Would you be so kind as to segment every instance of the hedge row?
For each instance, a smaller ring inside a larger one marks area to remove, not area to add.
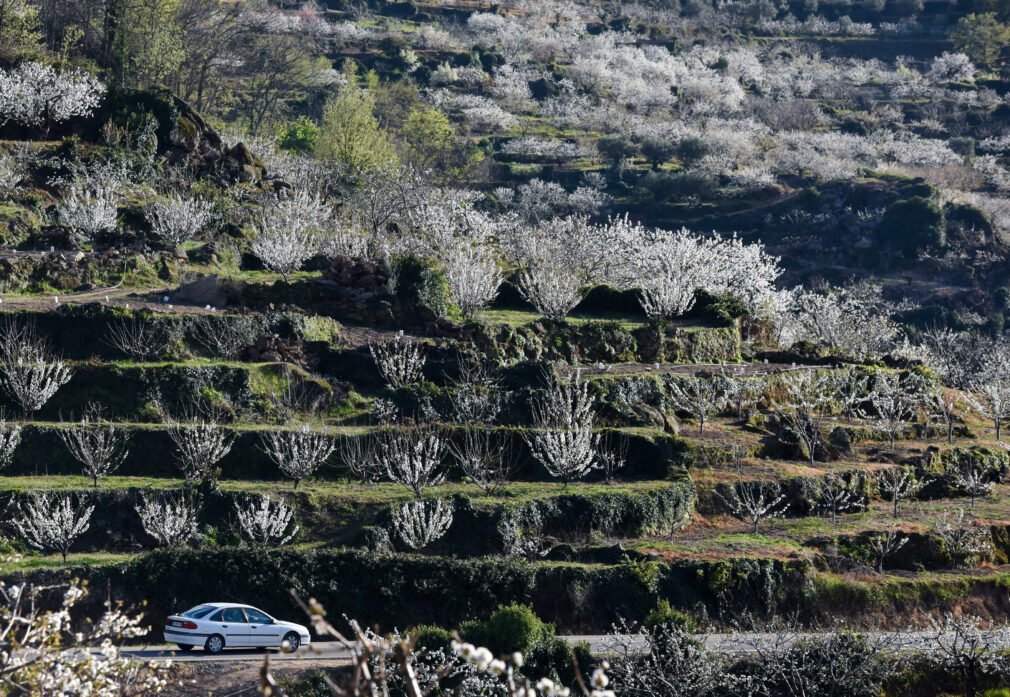
[[[87,578],[91,587],[102,590],[91,596],[81,610],[96,615],[107,595],[136,607],[146,601],[145,617],[157,629],[166,616],[203,602],[224,601],[251,603],[289,620],[304,620],[291,595],[319,600],[334,621],[345,615],[386,629],[421,624],[455,626],[469,619],[486,617],[499,605],[517,602],[531,605],[538,615],[567,632],[606,632],[618,619],[641,620],[661,598],[668,598],[677,608],[730,620],[734,613],[747,612],[762,616],[807,609],[805,591],[810,585],[806,566],[772,560],[740,560],[726,563],[696,562],[673,565],[641,560],[609,565],[583,565],[526,561],[507,557],[460,559],[430,556],[323,550],[306,551],[226,548],[203,551],[158,550],[117,566],[31,573],[27,580],[42,584],[69,577]]]
[[[640,621],[661,599],[694,616],[732,625],[747,617],[763,621],[781,615],[807,625],[844,616],[855,623],[888,617],[888,624],[898,627],[925,612],[952,611],[968,601],[979,614],[998,617],[1008,612],[1007,575],[969,576],[858,581],[815,572],[807,562],[764,559],[697,560],[667,564],[638,557],[620,563],[586,565],[528,561],[506,557],[458,559],[410,554],[380,554],[350,550],[267,550],[222,548],[193,551],[158,550],[119,565],[21,574],[15,579],[42,585],[73,577],[86,579],[95,591],[80,609],[81,615],[98,616],[107,597],[138,607],[143,603],[146,620],[159,631],[166,616],[203,602],[236,601],[259,606],[285,619],[301,622],[304,618],[291,595],[319,600],[337,623],[344,615],[387,629],[422,624],[453,626],[470,619],[487,617],[499,604],[529,603],[538,615],[568,633],[608,631],[617,619]],[[60,596],[56,591],[42,601],[55,606]]]

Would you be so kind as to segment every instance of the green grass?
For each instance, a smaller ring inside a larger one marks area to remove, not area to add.
[[[125,562],[136,555],[125,553],[99,552],[87,552],[83,553],[70,553],[65,564],[60,554],[36,555],[25,556],[18,560],[0,565],[0,571],[5,575],[22,572],[28,572],[46,569],[77,568],[86,566],[97,567],[109,566]]]
[[[646,493],[669,486],[669,481],[638,481],[609,484],[599,483],[573,483],[567,487],[555,482],[514,482],[492,495],[485,495],[477,486],[466,483],[447,483],[428,490],[426,498],[447,498],[456,495],[464,495],[470,498],[475,506],[491,506],[503,503],[520,503],[567,494],[590,495],[625,493],[631,494]],[[218,483],[223,491],[273,494],[297,492],[312,496],[345,499],[353,503],[382,505],[406,501],[413,495],[405,487],[387,482],[372,484],[311,480],[303,481],[296,491],[291,481],[268,481],[222,480]],[[93,488],[90,478],[77,475],[0,476],[0,491],[61,490],[89,490]],[[112,476],[101,480],[99,489],[172,489],[183,486],[183,479],[151,477]]]
[[[541,315],[535,311],[495,309],[481,312],[478,318],[483,322],[493,324],[502,324],[514,327],[526,325],[544,319]],[[647,325],[645,319],[612,314],[587,315],[583,314],[574,314],[568,316],[565,321],[574,325],[581,325],[592,322],[607,321],[617,322],[623,330],[632,331]]]

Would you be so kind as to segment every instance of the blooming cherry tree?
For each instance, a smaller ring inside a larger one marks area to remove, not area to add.
[[[445,535],[453,521],[453,506],[442,501],[412,500],[395,509],[393,513],[393,528],[399,538],[411,549],[420,550]]]
[[[25,543],[38,549],[59,552],[65,563],[72,544],[90,527],[90,519],[96,507],[87,504],[83,498],[70,494],[52,494],[44,492],[32,492],[26,501],[18,503],[12,522],[14,528]]]
[[[187,482],[212,481],[214,477],[214,466],[230,452],[235,439],[235,433],[222,427],[213,419],[192,418],[185,423],[174,421],[168,423],[168,433],[175,446],[177,462]]]
[[[158,544],[170,547],[182,547],[197,535],[199,507],[194,500],[183,493],[176,498],[171,496],[153,497],[141,496],[141,500],[135,507],[145,532],[156,540]]]
[[[110,422],[102,422],[100,410],[97,405],[89,405],[78,425],[56,431],[71,454],[83,467],[85,475],[92,478],[94,487],[98,488],[99,480],[115,471],[127,456],[129,435],[126,431]]]
[[[335,449],[335,440],[327,434],[312,429],[307,423],[294,430],[274,431],[265,432],[261,437],[263,450],[285,475],[293,479],[295,489],[300,481],[312,475],[329,457]]]
[[[262,495],[257,497],[251,497],[243,504],[236,502],[234,506],[239,532],[250,543],[257,546],[273,545],[278,546],[286,544],[293,539],[299,528],[294,522],[294,510],[280,500],[273,500],[270,496]]]
[[[66,362],[54,355],[47,342],[37,334],[33,324],[10,322],[0,329],[0,387],[29,414],[38,411],[72,376],[72,370]]]
[[[152,231],[156,236],[174,245],[179,245],[193,238],[211,222],[213,213],[213,206],[203,199],[185,197],[174,192],[167,199],[158,201],[148,206],[147,213]]]
[[[47,133],[50,127],[76,117],[87,117],[98,107],[105,93],[105,87],[93,76],[80,70],[60,71],[53,66],[38,62],[28,61],[11,70],[0,70],[0,122],[14,121],[25,126],[44,129]]]

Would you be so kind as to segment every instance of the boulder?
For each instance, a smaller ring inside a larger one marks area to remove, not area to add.
[[[171,294],[173,302],[202,306],[221,307],[227,305],[227,298],[217,275],[212,274],[201,278],[193,282],[182,285]]]

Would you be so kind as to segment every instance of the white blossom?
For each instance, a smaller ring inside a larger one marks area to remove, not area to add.
[[[249,497],[244,504],[235,503],[234,508],[240,534],[253,545],[267,546],[265,545],[281,546],[291,541],[300,528],[294,522],[294,510],[280,500],[273,500],[269,495],[261,495],[257,497]]]
[[[212,204],[200,198],[192,198],[173,193],[167,199],[157,201],[147,207],[147,214],[153,233],[158,237],[174,245],[179,245],[193,238],[211,222],[213,210]]]
[[[166,496],[150,496],[142,495],[140,501],[135,507],[145,532],[156,540],[158,544],[170,547],[183,546],[197,535],[199,507],[194,500],[183,492],[178,497]]]
[[[26,60],[13,70],[0,70],[0,122],[13,121],[26,126],[47,128],[76,117],[87,117],[98,107],[105,93],[105,88],[96,78],[80,70],[59,72],[54,66]]]
[[[230,452],[235,439],[235,433],[222,427],[214,419],[192,418],[185,422],[170,421],[167,426],[168,433],[175,446],[177,463],[187,482],[212,481],[215,477],[214,468],[217,463]]]
[[[70,549],[75,541],[89,528],[91,518],[95,507],[86,503],[85,499],[69,494],[52,494],[45,492],[32,492],[26,501],[18,502],[12,524],[19,535],[27,544],[38,549],[59,552],[65,563]]]
[[[398,537],[411,549],[420,550],[443,536],[447,532],[453,521],[453,506],[440,500],[431,501],[425,500],[412,500],[393,510],[393,528]]]
[[[562,378],[553,370],[547,374],[547,386],[531,405],[534,430],[523,436],[534,458],[543,465],[550,475],[561,480],[566,485],[572,481],[583,477],[591,470],[595,460],[599,437],[593,433],[593,398],[590,394],[588,384],[577,371],[572,377]]]
[[[285,475],[293,479],[296,489],[300,481],[312,475],[332,454],[336,446],[334,439],[327,434],[315,430],[306,423],[294,430],[267,431],[262,434],[261,439],[263,450]]]
[[[381,343],[374,343],[369,345],[369,351],[379,372],[389,385],[394,388],[401,388],[420,382],[422,378],[422,371],[425,361],[425,355],[421,343],[407,340],[401,331],[392,340]]]

